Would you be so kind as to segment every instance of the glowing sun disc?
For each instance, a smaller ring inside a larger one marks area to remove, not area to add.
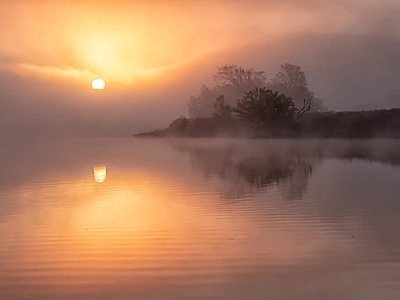
[[[105,82],[101,79],[95,79],[92,83],[92,88],[96,90],[103,90],[105,87]]]

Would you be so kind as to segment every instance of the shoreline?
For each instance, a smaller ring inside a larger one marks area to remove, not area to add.
[[[174,120],[167,128],[134,134],[133,137],[146,138],[175,137],[203,138],[201,137],[214,138],[257,138],[266,139],[275,138],[280,139],[284,138],[301,139],[332,139],[336,138],[357,139],[366,139],[381,138],[400,139],[400,109],[384,110],[357,111],[343,112],[328,112],[308,113],[304,115],[302,120],[295,127],[283,126],[276,126],[269,128],[256,128],[250,124],[235,118],[207,117],[190,119],[183,117]]]

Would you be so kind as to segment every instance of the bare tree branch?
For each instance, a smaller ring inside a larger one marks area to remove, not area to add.
[[[302,115],[311,109],[311,105],[312,101],[311,99],[306,100],[305,98],[303,101],[303,105],[301,109],[297,110],[296,114],[295,123],[297,123],[300,119]]]

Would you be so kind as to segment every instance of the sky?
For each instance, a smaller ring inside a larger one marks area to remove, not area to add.
[[[300,65],[307,76],[309,87],[331,110],[347,110],[380,99],[387,91],[399,90],[400,61],[400,0],[315,1],[311,0],[222,0],[208,1],[204,0],[102,1],[18,0],[14,1],[0,0],[0,107],[0,131],[31,132],[57,134],[127,135],[141,131],[165,127],[175,118],[186,114],[190,95],[196,95],[203,84],[213,85],[212,76],[220,65],[233,64],[265,71],[268,79],[273,77],[280,65],[287,62]],[[104,91],[92,91],[91,82],[96,78],[101,78],[107,83]]]

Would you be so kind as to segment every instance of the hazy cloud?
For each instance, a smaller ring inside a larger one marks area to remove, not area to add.
[[[301,65],[308,78],[310,88],[332,109],[346,109],[378,99],[386,92],[397,88],[400,75],[400,2],[392,0],[377,1],[369,0],[345,1],[278,0],[187,1],[11,1],[0,0],[0,35],[3,41],[0,45],[0,103],[2,107],[0,124],[2,128],[49,129],[79,132],[133,132],[165,126],[175,117],[185,113],[190,94],[196,94],[203,83],[212,84],[212,75],[218,65],[232,63],[265,71],[270,79],[282,63],[289,62]],[[94,94],[90,87],[91,80],[99,76],[106,80],[107,86],[104,92]]]

